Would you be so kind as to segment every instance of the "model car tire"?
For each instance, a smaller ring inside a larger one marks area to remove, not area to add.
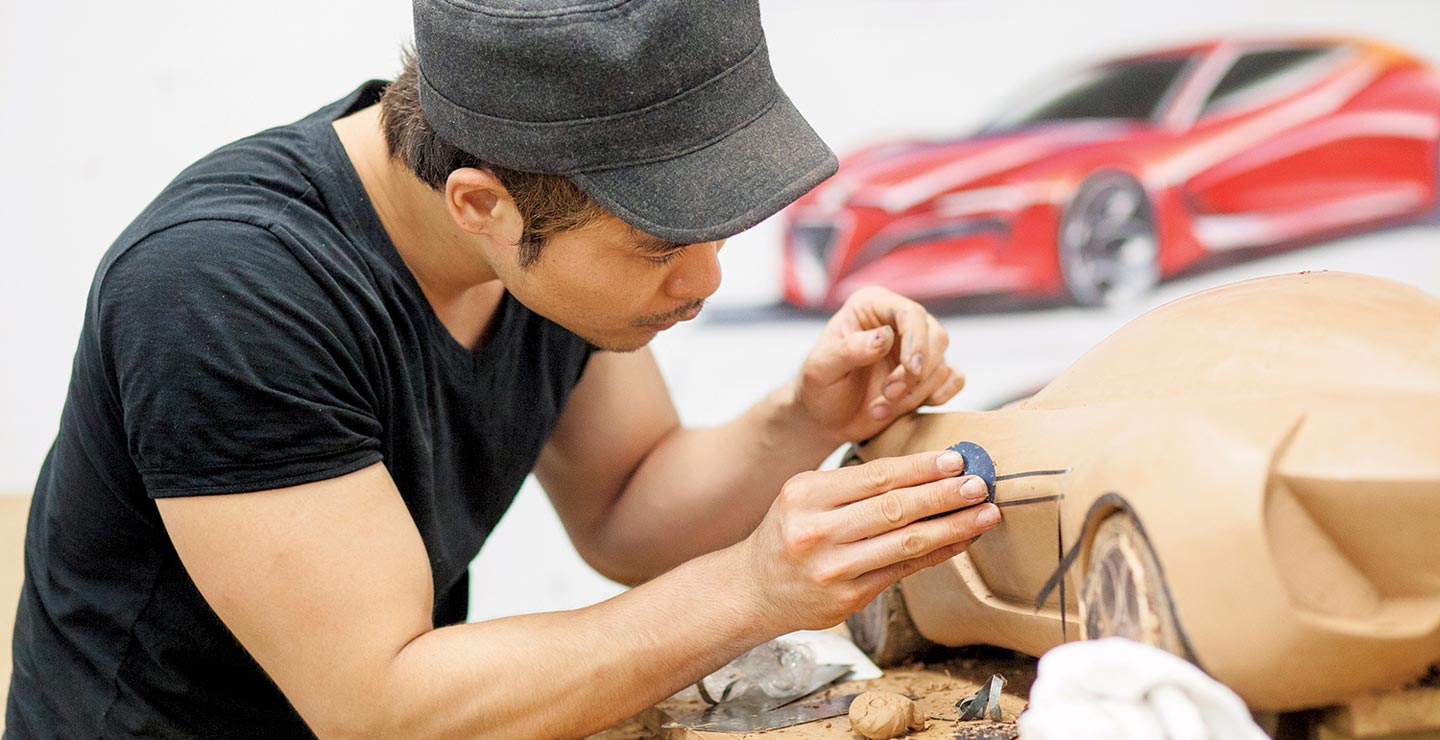
[[[935,644],[918,633],[909,615],[898,583],[889,587],[863,608],[845,620],[853,642],[880,667],[889,667],[909,662]]]
[[[1060,272],[1067,290],[1076,303],[1086,306],[1121,305],[1131,302],[1148,292],[1159,282],[1159,244],[1153,211],[1142,185],[1130,175],[1116,171],[1105,171],[1093,175],[1084,181],[1062,216],[1057,240]]]
[[[1083,640],[1119,636],[1159,648],[1188,659],[1189,655],[1159,564],[1136,519],[1130,513],[1118,512],[1105,517],[1093,535],[1080,598],[1081,632]]]

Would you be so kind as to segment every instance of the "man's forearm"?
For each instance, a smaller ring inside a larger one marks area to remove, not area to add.
[[[896,579],[954,556],[984,529],[958,477],[958,455],[925,454],[868,462],[866,467],[795,476],[753,534],[741,543],[692,560],[634,590],[588,609],[432,629],[433,595],[423,542],[383,465],[294,487],[227,496],[160,499],[156,504],[187,571],[215,611],[320,737],[577,737],[622,719],[704,675],[745,650],[785,631],[827,628],[862,606]],[[873,499],[883,494],[892,505],[882,508]]]
[[[739,576],[738,547],[698,559],[604,603],[574,611],[536,614],[442,628],[413,639],[393,660],[381,694],[381,727],[373,726],[376,716],[357,715],[356,735],[425,738],[578,738],[614,724],[663,699],[723,665],[734,656],[787,630],[767,623],[763,606]]]
[[[793,389],[789,384],[772,392],[732,422],[713,428],[678,428],[663,439],[643,460],[593,535],[585,554],[613,579],[638,583],[700,554],[723,548],[745,537],[763,517],[781,486],[793,475],[816,467],[845,440],[809,421],[795,406]]]
[[[957,454],[933,452],[869,462],[865,468],[803,474],[794,480],[751,536],[740,543],[691,560],[646,583],[599,605],[575,611],[524,616],[428,631],[400,648],[371,694],[383,708],[353,734],[429,738],[487,738],[578,737],[613,724],[674,693],[752,647],[788,631],[833,626],[898,579],[953,557],[995,522],[980,523],[979,514],[999,511],[983,502],[984,488],[977,479],[956,477],[963,463]],[[874,499],[883,495],[895,504],[882,511]],[[350,707],[366,706],[352,693]]]

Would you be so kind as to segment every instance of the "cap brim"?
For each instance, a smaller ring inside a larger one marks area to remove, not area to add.
[[[783,92],[778,92],[774,104],[754,120],[701,148],[664,161],[568,175],[572,180],[603,206],[633,227],[660,238],[685,244],[706,242],[729,237],[759,223],[832,175],[837,170],[837,159]]]

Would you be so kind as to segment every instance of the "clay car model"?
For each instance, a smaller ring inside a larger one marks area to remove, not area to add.
[[[1233,689],[1254,709],[1280,711],[1336,704],[1358,692],[1398,688],[1440,663],[1440,300],[1391,280],[1344,273],[1309,273],[1251,280],[1199,293],[1146,313],[1098,345],[1033,397],[996,411],[912,415],[901,420],[855,453],[857,461],[969,443],[989,455],[1002,522],[958,557],[905,579],[849,620],[855,642],[883,664],[897,664],[927,642],[952,646],[991,644],[1038,656],[1063,641],[1118,635],[1161,647],[1191,660]]]
[[[1257,247],[1292,245],[1427,214],[1437,203],[1437,154],[1440,150],[1440,73],[1410,55],[1380,44],[1340,38],[1336,40],[1215,41],[1109,61],[1058,81],[968,138],[878,144],[843,158],[838,173],[786,210],[783,258],[784,298],[801,307],[834,307],[861,286],[877,283],[922,301],[972,295],[1067,296],[1084,306],[1123,302],[1214,254],[1253,255]]]

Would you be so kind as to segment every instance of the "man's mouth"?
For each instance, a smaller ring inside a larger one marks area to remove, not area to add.
[[[697,317],[703,308],[704,301],[702,300],[683,307],[678,311],[655,317],[645,317],[636,323],[644,328],[662,330],[667,329],[682,321],[688,321]]]

